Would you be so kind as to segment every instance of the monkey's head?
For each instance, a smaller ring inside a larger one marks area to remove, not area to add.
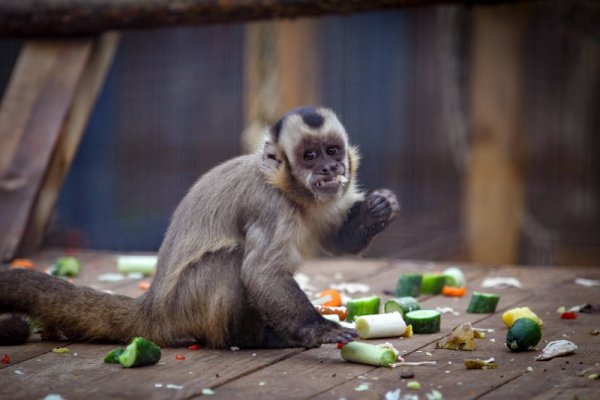
[[[273,173],[270,177],[272,183],[277,187],[301,202],[324,201],[341,196],[346,192],[353,178],[358,158],[354,149],[349,147],[347,134],[343,126],[332,111],[325,108],[304,107],[291,110],[270,128],[263,150],[263,164]]]

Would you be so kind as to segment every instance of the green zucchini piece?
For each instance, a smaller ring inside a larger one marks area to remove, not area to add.
[[[343,359],[347,361],[371,365],[378,366],[388,366],[395,363],[397,359],[397,354],[393,349],[377,345],[354,341],[344,345],[341,350],[341,355]]]
[[[417,297],[421,292],[421,283],[423,278],[422,274],[410,273],[402,274],[398,279],[396,287],[396,297],[403,297],[408,296]]]
[[[469,304],[467,308],[467,313],[494,313],[500,298],[500,296],[496,294],[487,293],[473,292],[473,294]]]
[[[145,276],[152,276],[155,272],[157,261],[157,256],[131,255],[126,256],[119,256],[117,259],[117,268],[118,272],[123,274],[136,273],[140,273]]]
[[[55,262],[50,268],[51,275],[61,277],[75,277],[79,275],[80,271],[80,263],[78,259],[74,257],[59,257]]]
[[[441,313],[436,310],[415,310],[405,314],[404,318],[407,325],[410,324],[415,334],[427,334],[440,332],[441,320]]]
[[[379,296],[374,296],[370,297],[362,298],[350,300],[346,303],[347,311],[346,321],[350,322],[354,321],[355,317],[363,315],[368,315],[379,314],[380,300]]]
[[[540,327],[538,323],[532,319],[528,318],[518,318],[509,330],[507,331],[506,344],[509,349],[516,352],[529,350],[535,347],[540,341],[542,336]]]
[[[122,354],[118,356],[119,363],[125,368],[145,366],[157,363],[161,357],[161,350],[159,346],[152,342],[142,337],[135,337]]]
[[[435,273],[426,273],[428,274],[423,274],[421,286],[421,294],[440,294],[446,282],[446,276],[438,273],[434,274]]]
[[[455,287],[466,287],[466,279],[462,270],[456,267],[450,267],[446,269],[441,273],[446,277],[446,286]]]
[[[104,362],[109,363],[119,363],[119,359],[118,358],[125,350],[125,348],[121,347],[122,348],[117,348],[113,350],[112,350],[105,355]]]
[[[417,300],[413,297],[409,296],[404,297],[396,298],[387,301],[384,306],[384,313],[398,312],[403,316],[408,312],[421,309],[421,307]]]

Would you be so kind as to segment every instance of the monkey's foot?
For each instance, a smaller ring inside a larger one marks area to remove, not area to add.
[[[354,329],[344,328],[333,322],[329,321],[323,321],[326,323],[313,324],[300,330],[299,337],[302,338],[302,344],[307,347],[315,347],[325,343],[341,343],[346,344],[359,336]]]
[[[372,192],[367,196],[366,203],[365,227],[369,230],[373,230],[378,232],[384,229],[392,221],[397,217],[400,209],[399,203],[394,193],[387,189],[379,189]]]

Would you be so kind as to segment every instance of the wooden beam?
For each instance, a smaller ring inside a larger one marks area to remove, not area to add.
[[[488,7],[477,6],[473,11],[473,63],[471,79],[471,116],[472,146],[466,180],[466,199],[467,237],[471,260],[482,264],[515,263],[518,257],[524,198],[523,179],[523,80],[523,40],[528,8],[510,6]]]
[[[93,46],[93,39],[81,40],[44,41],[30,41],[25,44],[19,56],[9,85],[0,105],[0,141],[3,147],[8,142],[8,149],[3,150],[0,174],[0,260],[9,259],[13,257],[20,242],[32,207],[48,165],[64,121],[74,96],[76,87],[82,74]]]
[[[3,0],[0,4],[0,36],[23,37],[55,35],[72,35],[93,34],[109,30],[136,29],[183,25],[249,21],[261,19],[284,18],[365,11],[388,8],[450,3],[464,3],[464,0],[364,0],[356,1],[322,0],[183,0],[176,1],[168,0]],[[528,0],[468,0],[469,3],[479,2],[526,1]]]
[[[19,249],[19,254],[29,254],[39,247],[60,193],[63,182],[69,170],[98,96],[102,88],[105,77],[111,65],[118,46],[120,35],[114,31],[103,35],[97,40],[89,60],[78,85],[69,112],[63,125],[54,151],[34,205]]]

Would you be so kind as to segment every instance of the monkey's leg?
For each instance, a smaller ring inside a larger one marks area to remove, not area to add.
[[[336,253],[346,253],[357,254],[366,249],[374,237],[388,226],[396,217],[399,211],[399,204],[394,194],[389,189],[380,189],[372,192],[368,195],[364,201],[358,202],[353,206],[346,220],[339,230],[332,235],[325,243],[326,248]]]

